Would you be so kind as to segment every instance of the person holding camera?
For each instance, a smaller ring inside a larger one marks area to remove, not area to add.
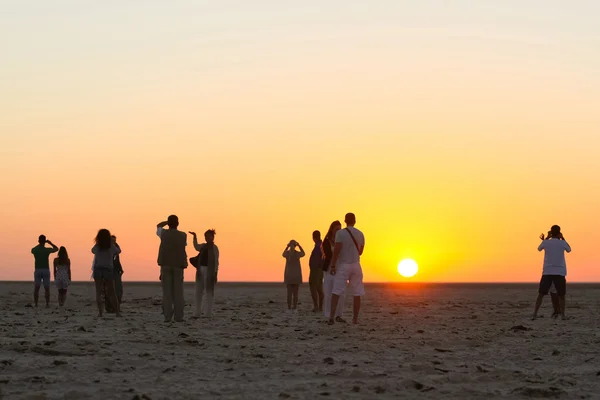
[[[558,300],[558,310],[563,320],[566,319],[565,312],[566,278],[567,273],[566,266],[565,253],[571,253],[571,248],[565,239],[558,225],[553,225],[549,234],[550,238],[547,239],[544,234],[540,235],[541,243],[538,247],[538,251],[545,251],[542,277],[539,286],[538,294],[532,319],[536,319],[540,307],[544,296],[547,295],[551,287],[554,286],[557,292]]]
[[[206,242],[199,245],[196,232],[189,232],[193,237],[193,243],[194,247],[199,253],[192,264],[197,268],[195,280],[195,310],[193,316],[195,318],[200,318],[202,311],[202,301],[205,291],[206,293],[205,314],[208,318],[212,318],[212,309],[214,297],[214,289],[216,285],[219,265],[219,250],[217,246],[214,242],[216,233],[214,229],[206,230],[204,237]]]
[[[284,275],[284,282],[287,287],[287,302],[288,310],[295,311],[297,307],[299,287],[302,282],[302,272],[300,258],[304,257],[305,253],[299,243],[294,240],[291,240],[286,247],[282,255],[286,260]],[[301,251],[296,250],[297,246]]]

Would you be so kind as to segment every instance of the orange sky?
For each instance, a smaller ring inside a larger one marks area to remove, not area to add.
[[[473,0],[457,2],[456,9],[436,9],[434,0],[411,6],[383,1],[376,9],[320,7],[309,3],[292,10],[266,0],[252,6],[205,6],[187,2],[167,7],[57,5],[47,9],[31,8],[16,1],[0,19],[0,39],[8,62],[0,65],[2,91],[0,124],[1,216],[0,248],[4,261],[0,279],[31,280],[34,263],[30,251],[41,233],[71,252],[74,280],[89,280],[92,240],[97,230],[106,227],[119,237],[127,280],[157,280],[155,225],[171,213],[179,214],[183,230],[216,229],[221,255],[220,279],[239,281],[282,281],[284,262],[280,254],[291,238],[310,250],[313,229],[326,230],[330,222],[354,211],[367,240],[363,263],[366,281],[402,281],[395,268],[400,259],[411,256],[421,265],[416,281],[534,281],[539,279],[542,256],[537,253],[538,235],[557,222],[574,249],[567,262],[570,281],[598,281],[595,227],[600,199],[600,125],[599,30],[593,17],[599,10],[596,4],[538,9],[521,5],[489,7]],[[308,275],[308,257],[302,265]],[[191,268],[185,278],[194,279]]]

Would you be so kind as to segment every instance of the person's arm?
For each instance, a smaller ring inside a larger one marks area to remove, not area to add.
[[[53,269],[55,280],[56,278],[57,266],[58,260],[56,257],[53,261]]]
[[[334,249],[332,258],[330,263],[330,267],[332,271],[332,273],[335,273],[337,261],[342,248],[342,243],[336,241],[336,243]]]
[[[571,251],[571,248],[569,244],[563,239],[565,251],[568,253],[572,252]]]
[[[198,243],[197,234],[194,232],[189,232],[189,234],[191,234],[193,238],[193,245],[196,251],[200,252],[205,245],[204,243],[200,244]]]
[[[115,242],[112,246],[113,256],[121,253],[121,249],[119,245]]]
[[[96,245],[92,248],[91,252],[94,254],[97,254],[98,248],[98,246]]]
[[[282,257],[287,258],[288,250],[289,249],[289,245],[288,245],[283,252]]]
[[[157,224],[157,231],[156,233],[159,238],[161,237],[161,234],[164,228],[164,227],[168,225],[168,222],[166,221],[164,221]]]
[[[538,247],[538,251],[540,251],[540,252],[544,249],[545,241],[542,241]]]
[[[47,240],[46,243],[50,245],[51,247],[52,245],[52,248],[50,252],[51,253],[58,252],[59,250],[59,249],[56,245],[51,242],[52,241]]]
[[[71,265],[70,260],[67,260],[68,273],[69,281],[71,281],[72,280],[71,275]]]
[[[305,252],[300,244],[298,244],[298,248],[300,249],[299,256],[299,258],[301,258],[305,256]]]
[[[359,256],[363,256],[362,255],[364,251],[365,245],[365,240],[364,235],[360,235],[362,236],[362,243],[359,247]]]

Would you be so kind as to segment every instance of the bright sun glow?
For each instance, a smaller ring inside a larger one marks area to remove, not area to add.
[[[413,277],[418,271],[418,266],[416,262],[414,260],[410,259],[404,259],[399,263],[398,267],[398,271],[401,276],[408,278]]]

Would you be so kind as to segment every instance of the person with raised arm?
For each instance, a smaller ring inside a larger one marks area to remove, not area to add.
[[[345,217],[346,228],[338,231],[336,235],[334,251],[330,266],[330,273],[335,276],[331,304],[329,323],[332,326],[335,322],[334,317],[340,296],[345,293],[346,285],[349,281],[353,297],[353,323],[358,325],[358,319],[361,303],[361,298],[365,293],[363,282],[363,274],[360,259],[365,247],[365,239],[363,233],[354,227],[356,220],[354,213],[348,213]]]
[[[187,243],[187,234],[177,229],[179,225],[179,218],[175,215],[170,215],[167,220],[157,224],[157,235],[160,239],[160,243],[157,263],[160,267],[161,273],[161,282],[163,294],[162,306],[163,306],[164,321],[169,322],[173,319],[177,322],[183,321],[184,317],[184,289],[183,285],[184,279],[184,270],[188,264],[186,249]],[[168,229],[164,228],[168,225]]]
[[[45,235],[40,235],[38,239],[38,245],[30,250],[34,257],[34,303],[36,308],[38,307],[39,291],[42,283],[44,287],[45,293],[46,308],[49,308],[50,296],[50,273],[49,258],[50,254],[60,251],[59,248],[47,239]],[[46,247],[46,244],[50,244],[51,248]]]
[[[289,311],[296,311],[298,302],[298,297],[299,287],[302,282],[302,273],[300,259],[305,256],[305,252],[298,242],[291,240],[286,247],[282,255],[286,260],[284,275],[284,282],[287,288],[287,305]],[[297,246],[300,250],[296,250]]]
[[[205,243],[199,244],[195,232],[189,232],[193,237],[193,243],[195,250],[199,252],[196,263],[195,296],[195,306],[194,317],[199,318],[202,313],[202,301],[204,293],[206,292],[205,315],[210,318],[212,315],[212,309],[214,297],[214,289],[217,282],[217,278],[219,266],[219,250],[217,246],[214,242],[216,233],[215,229],[211,229],[206,231],[204,235]]]
[[[545,251],[544,258],[542,275],[539,286],[537,298],[532,319],[535,320],[542,303],[544,296],[548,294],[550,287],[553,285],[557,291],[559,311],[562,319],[566,319],[565,312],[566,278],[567,273],[565,253],[571,253],[571,248],[561,232],[560,226],[553,225],[550,232],[551,238],[546,241],[544,234],[539,235],[542,241],[538,247],[538,251]]]

